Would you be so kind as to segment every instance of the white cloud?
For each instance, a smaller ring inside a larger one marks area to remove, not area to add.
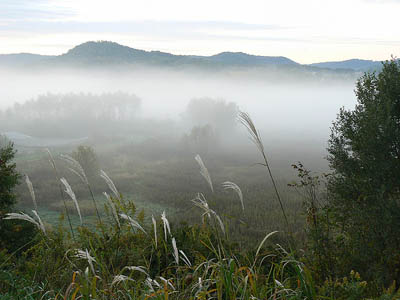
[[[282,0],[278,1],[256,0],[239,1],[235,0],[205,0],[201,1],[185,0],[149,0],[145,1],[105,0],[2,0],[0,9],[0,53],[27,51],[58,54],[83,41],[89,40],[106,39],[149,50],[157,49],[166,51],[193,54],[210,54],[229,50],[246,52],[264,55],[284,55],[302,62],[358,57],[380,59],[385,59],[391,54],[397,54],[400,39],[398,35],[398,1],[392,0]],[[28,32],[34,39],[25,39]],[[55,37],[61,42],[53,42]]]

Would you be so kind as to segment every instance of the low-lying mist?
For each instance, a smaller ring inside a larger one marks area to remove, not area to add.
[[[273,160],[280,166],[290,167],[291,163],[301,160],[321,169],[327,167],[324,159],[326,142],[329,136],[331,123],[342,106],[349,108],[355,104],[353,80],[328,81],[317,78],[313,80],[271,80],[271,74],[267,77],[251,75],[219,72],[142,70],[118,72],[101,70],[62,70],[50,69],[46,71],[29,70],[25,72],[5,70],[0,71],[0,81],[8,83],[0,88],[1,109],[0,132],[16,132],[42,138],[88,138],[88,143],[97,144],[96,139],[102,141],[108,136],[108,143],[137,145],[157,140],[151,147],[153,152],[161,151],[156,157],[161,158],[165,149],[176,151],[203,152],[206,147],[208,153],[222,151],[248,155],[255,159],[254,152],[245,132],[235,120],[234,114],[238,110],[246,111],[251,115]],[[176,145],[176,149],[163,146],[163,143]],[[51,102],[60,102],[52,107]]]

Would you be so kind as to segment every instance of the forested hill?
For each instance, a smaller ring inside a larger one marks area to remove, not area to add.
[[[24,53],[18,54],[4,54],[0,55],[0,66],[12,67],[77,66],[87,67],[110,66],[118,66],[122,65],[127,66],[138,65],[158,67],[195,67],[204,69],[229,68],[249,68],[272,69],[284,70],[288,71],[292,70],[314,72],[318,72],[322,70],[336,72],[346,72],[365,71],[371,69],[376,69],[380,67],[380,62],[361,60],[354,60],[343,62],[320,63],[308,65],[302,65],[288,58],[280,56],[262,56],[252,55],[240,52],[225,52],[210,56],[176,55],[164,52],[156,51],[147,51],[135,49],[112,42],[101,41],[99,42],[87,42],[74,47],[64,54],[56,56],[47,56]]]
[[[328,62],[316,63],[310,64],[310,66],[333,69],[351,69],[357,71],[361,71],[380,70],[382,66],[382,62],[378,61],[367,60],[355,59],[349,59],[351,60],[340,61]]]

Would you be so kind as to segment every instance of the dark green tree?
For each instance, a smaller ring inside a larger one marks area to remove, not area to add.
[[[16,195],[14,189],[18,184],[20,179],[20,175],[16,170],[16,163],[13,161],[16,153],[12,143],[5,138],[0,136],[0,251],[4,250],[4,249],[11,253],[18,249],[24,251],[34,235],[35,229],[31,223],[19,220],[3,220],[4,215],[11,210],[16,201]]]
[[[19,182],[20,176],[16,170],[16,165],[13,161],[16,151],[15,151],[12,143],[8,143],[0,146],[0,217],[7,211],[9,210],[16,200],[16,196],[13,189]]]
[[[330,179],[328,187],[330,197],[329,206],[333,214],[333,218],[338,229],[338,239],[342,253],[341,260],[346,267],[357,269],[363,273],[364,277],[377,280],[381,284],[389,284],[394,280],[400,282],[400,141],[400,62],[393,59],[383,64],[381,73],[367,73],[358,80],[356,87],[357,104],[354,110],[346,110],[342,108],[333,126],[328,148],[329,154],[328,158],[333,174]]]

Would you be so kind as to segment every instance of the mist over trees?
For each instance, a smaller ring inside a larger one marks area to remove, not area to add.
[[[223,99],[216,99],[205,97],[201,98],[194,98],[187,104],[186,109],[182,115],[184,119],[188,124],[192,124],[196,126],[204,126],[208,124],[212,126],[219,134],[226,133],[230,131],[234,130],[237,124],[237,116],[239,109],[236,103],[232,102],[227,102]]]
[[[67,94],[47,94],[39,96],[22,104],[17,103],[12,107],[0,112],[0,126],[3,131],[20,131],[26,134],[42,137],[79,137],[91,135],[96,135],[111,134],[110,129],[112,125],[119,124],[124,126],[135,121],[140,111],[141,101],[136,95],[120,92],[115,93],[105,93],[97,95],[80,93],[80,94],[71,93]]]

